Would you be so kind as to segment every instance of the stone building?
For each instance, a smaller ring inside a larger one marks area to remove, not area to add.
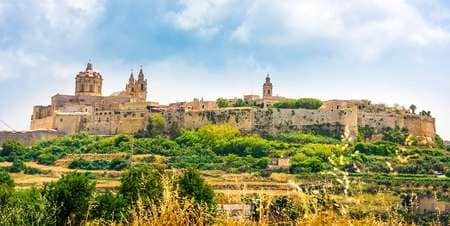
[[[245,133],[269,134],[302,131],[323,131],[348,140],[356,139],[360,127],[372,127],[376,134],[380,134],[386,128],[407,128],[411,134],[423,138],[425,144],[433,144],[435,137],[435,119],[428,114],[416,114],[398,106],[391,107],[381,104],[373,104],[368,100],[333,100],[325,101],[322,107],[316,110],[298,109],[282,109],[270,108],[274,104],[286,98],[273,95],[273,85],[269,75],[265,76],[265,81],[262,86],[262,97],[255,95],[245,95],[243,100],[253,103],[255,107],[240,107],[218,108],[216,102],[196,98],[190,102],[178,102],[164,106],[154,102],[147,101],[148,90],[147,80],[141,67],[136,80],[132,72],[123,91],[116,92],[108,96],[102,96],[102,75],[94,70],[92,63],[88,63],[85,70],[76,74],[75,95],[66,95],[56,94],[51,99],[51,104],[46,106],[34,106],[31,121],[31,130],[38,130],[47,129],[69,134],[80,132],[101,135],[111,135],[121,133],[134,133],[145,127],[151,114],[157,113],[163,115],[166,119],[167,130],[180,129],[196,129],[206,124],[217,123],[228,123],[236,127]],[[239,100],[235,97],[230,102]]]
[[[102,96],[102,83],[103,79],[101,74],[94,70],[92,63],[89,62],[85,70],[76,74],[75,95],[66,95],[56,94],[51,99],[51,104],[47,106],[34,106],[31,121],[31,130],[39,130],[44,129],[61,131],[67,134],[71,134],[79,132],[85,132],[93,134],[110,135],[120,133],[133,133],[145,126],[149,113],[149,109],[153,106],[158,106],[158,104],[153,102],[147,102],[147,81],[141,68],[136,81],[131,73],[128,83],[123,91],[116,92],[109,96]]]

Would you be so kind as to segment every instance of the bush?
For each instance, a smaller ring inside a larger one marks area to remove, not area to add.
[[[284,133],[286,134],[281,134],[270,137],[270,139],[276,140],[289,143],[304,144],[314,143],[319,144],[336,144],[340,143],[340,141],[336,139],[330,137],[319,135],[312,134],[308,133]]]
[[[22,161],[18,160],[14,162],[13,163],[13,164],[7,168],[9,172],[14,173],[18,173],[24,171],[26,167],[24,163]]]
[[[2,146],[2,150],[0,150],[0,156],[8,157],[19,156],[23,155],[27,150],[27,149],[25,146],[18,142],[13,140],[8,140],[4,142]]]
[[[409,134],[408,129],[406,128],[399,128],[398,126],[394,128],[384,128],[383,133],[383,140],[386,141],[399,144],[404,144]]]
[[[97,170],[121,170],[125,168],[130,164],[129,160],[125,159],[114,159],[110,161],[102,159],[92,161],[88,161],[84,159],[80,158],[71,162],[67,168],[74,169]]]
[[[387,156],[395,154],[399,147],[395,144],[387,142],[376,142],[374,143],[357,143],[355,146],[355,151],[359,151],[361,153],[371,155],[376,155]]]
[[[0,170],[0,208],[6,205],[13,191],[14,187],[14,182],[11,176],[6,171]]]
[[[300,217],[304,214],[304,211],[290,198],[286,196],[280,196],[282,197],[277,197],[270,205],[270,213],[271,219],[272,219],[276,222],[285,222],[287,221],[292,223],[295,224]]]
[[[155,168],[147,165],[136,165],[129,168],[128,171],[123,174],[121,180],[121,185],[119,189],[119,193],[127,200],[127,203],[131,204],[136,203],[140,199],[144,204],[148,204],[159,201],[162,195],[162,191],[163,189],[161,181],[161,172]]]
[[[322,105],[322,101],[318,99],[310,98],[301,98],[299,99],[288,99],[282,100],[274,104],[274,107],[277,108],[281,108],[296,109],[300,108],[307,109],[319,109]]]
[[[267,156],[268,153],[272,148],[269,142],[262,138],[255,136],[249,136],[245,137],[238,137],[228,140],[219,143],[214,149],[217,154],[222,155],[235,154],[239,156],[245,156],[250,155],[257,158]]]
[[[296,155],[292,158],[292,163],[290,167],[290,172],[293,173],[314,173],[319,172],[325,169],[327,167],[326,166],[321,159],[315,156],[309,157],[301,153]]]
[[[57,159],[57,157],[52,154],[48,153],[43,154],[39,155],[37,161],[39,164],[48,165],[53,165]]]
[[[178,155],[179,153],[179,149],[180,149],[179,145],[175,142],[166,138],[160,137],[156,137],[158,138],[144,138],[136,139],[134,145],[134,150],[135,154],[157,154],[167,156],[171,156]]]
[[[178,180],[179,191],[180,197],[186,197],[192,199],[196,202],[202,205],[205,205],[211,210],[215,209],[214,194],[212,187],[207,184],[197,171],[192,169],[188,169],[187,171],[182,174]]]
[[[62,176],[58,181],[45,184],[43,190],[44,197],[48,200],[52,208],[57,209],[56,218],[57,225],[63,225],[69,221],[75,225],[80,225],[87,213],[91,197],[95,189],[95,181],[91,181],[88,176],[78,173],[71,173]]]
[[[155,137],[163,135],[165,129],[166,123],[165,118],[160,114],[152,114],[148,120],[148,124],[144,130],[137,131],[139,132],[135,134],[135,137],[139,138],[146,137]]]
[[[218,98],[216,101],[217,106],[220,108],[224,108],[229,106],[229,101],[223,98]]]
[[[214,147],[218,142],[231,139],[238,136],[240,134],[239,130],[232,126],[228,124],[218,124],[212,125],[206,125],[201,127],[197,130],[184,130],[179,137],[174,140],[179,144],[184,147]]]
[[[95,205],[90,213],[91,219],[100,219],[108,221],[111,220],[122,220],[127,219],[128,215],[128,211],[127,204],[126,200],[119,194],[115,194],[110,191],[104,192],[99,192],[95,198]]]
[[[41,174],[42,172],[42,171],[36,168],[32,167],[25,167],[24,171],[23,169],[24,174],[34,175],[37,174]]]

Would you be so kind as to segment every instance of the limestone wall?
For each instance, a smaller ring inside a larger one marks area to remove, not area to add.
[[[54,129],[55,129],[64,133],[69,134],[73,134],[79,132],[82,127],[81,123],[82,119],[85,115],[83,114],[57,114],[56,116],[55,114],[54,125]]]
[[[420,137],[424,138],[427,144],[433,144],[436,135],[435,122],[434,118],[424,116],[409,114],[382,113],[376,113],[360,112],[358,115],[358,124],[363,127],[367,126],[371,127],[375,129],[375,133],[381,133],[384,128],[393,128],[397,127],[403,128],[407,128],[410,134]]]
[[[33,131],[18,132],[4,131],[0,131],[0,147],[5,141],[10,140],[14,140],[27,146],[30,146],[35,143],[39,141],[52,139],[64,134],[60,132],[53,130],[35,130]]]
[[[46,129],[54,129],[54,116],[49,116],[44,118],[38,119],[34,119],[31,121],[30,128],[31,130]]]
[[[268,109],[246,108],[226,108],[226,109],[180,112],[182,111],[171,111],[163,113],[166,119],[168,128],[179,127],[177,128],[195,129],[207,124],[229,123],[245,133],[272,134],[289,132],[319,130],[336,134],[343,135],[347,138],[356,137],[357,131],[357,114],[356,110],[350,109],[341,110],[327,109],[316,110],[294,109]]]

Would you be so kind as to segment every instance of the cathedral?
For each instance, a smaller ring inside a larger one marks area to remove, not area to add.
[[[31,130],[44,129],[49,129],[61,131],[65,133],[70,134],[83,131],[94,134],[102,134],[107,135],[119,133],[132,133],[136,131],[136,128],[142,128],[148,114],[149,108],[158,103],[147,102],[146,98],[148,93],[147,88],[147,80],[141,67],[138,74],[137,79],[135,79],[133,73],[130,74],[128,82],[123,90],[112,94],[109,96],[102,96],[102,90],[103,78],[101,74],[93,69],[93,64],[89,62],[84,70],[79,72],[75,77],[75,95],[66,95],[56,94],[51,99],[51,104],[47,106],[34,106],[31,121]]]

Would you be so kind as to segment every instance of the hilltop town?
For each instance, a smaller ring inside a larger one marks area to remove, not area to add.
[[[245,133],[271,134],[276,133],[302,131],[319,131],[331,133],[344,139],[354,140],[361,128],[369,128],[373,131],[370,137],[374,139],[386,128],[405,128],[424,144],[432,144],[436,135],[435,120],[428,112],[416,113],[414,108],[407,108],[399,106],[391,107],[381,104],[374,104],[367,100],[331,100],[323,101],[317,109],[291,108],[283,108],[273,107],[277,103],[289,99],[279,96],[274,96],[271,78],[267,75],[262,86],[262,96],[256,95],[244,95],[243,98],[221,99],[225,104],[210,100],[196,99],[190,102],[180,102],[163,105],[147,100],[147,95],[151,95],[148,89],[148,82],[141,67],[136,79],[132,72],[129,76],[128,82],[122,91],[115,92],[108,96],[102,94],[103,77],[100,72],[95,71],[92,63],[88,63],[85,69],[77,74],[74,95],[67,95],[57,94],[51,97],[51,104],[46,106],[37,105],[33,107],[30,130],[43,132],[45,130],[67,134],[84,132],[95,135],[111,135],[123,133],[133,134],[144,128],[151,114],[162,114],[166,120],[166,130],[179,129],[183,128],[194,129],[206,124],[215,123],[229,123]]]

